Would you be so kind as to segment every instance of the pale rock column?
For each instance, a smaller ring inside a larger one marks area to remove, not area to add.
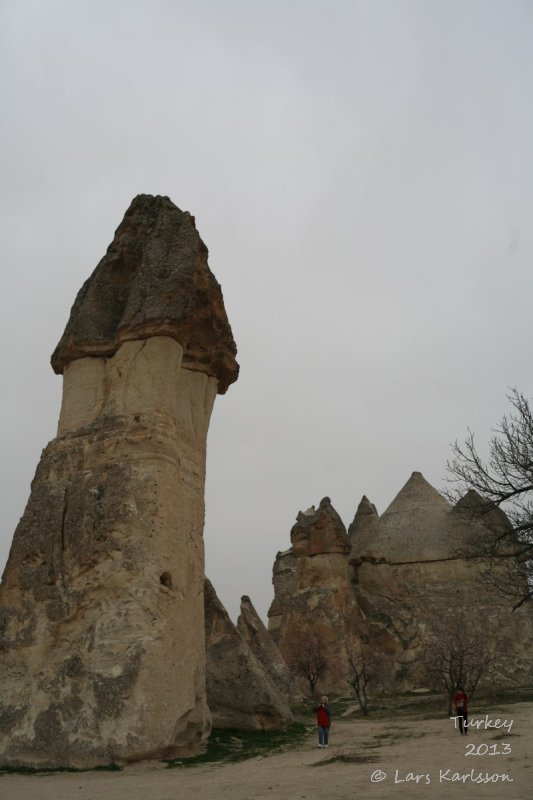
[[[236,379],[235,347],[225,315],[220,288],[207,267],[207,251],[196,231],[193,218],[176,208],[167,198],[140,196],[133,202],[107,253],[78,295],[64,336],[52,358],[55,369],[63,372],[63,398],[57,436],[42,453],[26,510],[17,528],[0,589],[0,765],[79,767],[190,753],[202,743],[211,728],[205,688],[204,583],[203,529],[206,437],[215,395]]]
[[[269,630],[276,635],[275,641],[286,663],[292,666],[299,660],[299,654],[311,640],[319,642],[328,664],[328,672],[316,690],[326,693],[346,691],[347,655],[352,639],[359,640],[365,629],[364,618],[354,596],[349,566],[351,544],[344,525],[329,498],[324,497],[316,510],[314,506],[297,515],[297,520],[291,531],[291,550],[277,556],[274,571],[276,596],[269,612]],[[283,561],[286,565],[284,575],[282,569]]]

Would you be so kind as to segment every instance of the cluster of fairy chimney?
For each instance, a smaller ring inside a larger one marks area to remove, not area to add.
[[[290,703],[302,690],[287,665],[294,661],[296,644],[317,636],[329,653],[324,689],[346,691],[346,658],[350,648],[364,643],[388,665],[380,679],[385,689],[406,689],[414,679],[410,667],[423,651],[431,621],[443,613],[479,615],[494,635],[502,666],[518,680],[529,666],[533,629],[527,610],[515,614],[478,580],[457,546],[478,524],[451,505],[416,472],[381,517],[365,497],[347,531],[328,498],[297,516],[289,549],[277,555],[274,567],[274,597],[266,630],[248,597],[243,597],[237,626],[232,623],[204,573],[203,529],[206,438],[213,403],[238,377],[236,349],[219,285],[208,267],[207,250],[196,229],[194,218],[165,197],[140,195],[133,201],[102,260],[77,294],[65,331],[52,357],[53,370],[63,375],[63,393],[57,436],[44,449],[33,481],[27,506],[16,530],[0,588],[0,767],[85,767],[191,754],[202,748],[212,727],[281,728],[291,721]]]

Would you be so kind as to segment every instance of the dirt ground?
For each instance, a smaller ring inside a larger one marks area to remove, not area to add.
[[[235,763],[169,769],[161,763],[143,763],[115,772],[57,773],[37,775],[0,774],[0,800],[182,800],[264,800],[347,800],[351,798],[382,800],[410,798],[499,798],[506,800],[528,800],[532,797],[533,703],[519,703],[492,710],[488,717],[490,722],[512,721],[512,728],[470,729],[468,737],[461,736],[450,719],[410,721],[404,717],[393,722],[341,719],[333,722],[328,750],[318,748],[315,735],[311,733],[296,749]],[[476,783],[479,774],[492,778],[490,782]],[[485,715],[474,715],[472,719],[486,721]]]

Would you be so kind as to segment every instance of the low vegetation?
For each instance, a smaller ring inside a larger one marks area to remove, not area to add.
[[[188,758],[180,758],[166,761],[167,768],[186,768],[206,764],[222,764],[240,761],[298,747],[315,729],[313,712],[310,704],[293,708],[296,720],[290,727],[282,731],[213,730],[204,753]],[[401,695],[374,697],[368,707],[370,716],[364,716],[353,696],[345,696],[332,701],[333,718],[375,720],[397,722],[413,719],[438,719],[447,713],[447,697],[443,694],[431,693],[423,694],[412,692]],[[502,688],[492,686],[478,691],[472,714],[477,715],[493,712],[495,708],[520,703],[533,702],[533,686]],[[321,766],[335,762],[344,763],[370,763],[380,759],[378,755],[347,750],[338,750],[312,766]],[[402,739],[421,736],[414,730],[391,726],[387,732],[373,736],[363,747],[370,749],[391,744]],[[56,772],[81,772],[90,770],[0,767],[0,773],[41,774]],[[97,770],[120,770],[116,764],[98,767]],[[496,732],[491,738],[495,740],[515,734]]]
[[[60,768],[52,768],[40,767],[42,768],[24,767],[0,766],[0,774],[5,773],[28,775],[42,775],[54,773],[67,772],[79,773],[95,771],[120,771],[121,768],[116,764],[110,762],[110,764],[98,766],[91,769],[79,769],[66,767]]]
[[[282,731],[256,731],[228,730],[213,730],[207,744],[206,752],[190,758],[180,758],[167,761],[167,768],[183,768],[196,766],[200,764],[236,762],[259,756],[266,756],[272,753],[292,748],[300,744],[310,732],[313,726],[297,722]]]
[[[408,692],[398,695],[387,695],[373,696],[368,700],[367,715],[363,714],[356,699],[351,694],[331,700],[333,718],[356,718],[372,720],[389,720],[394,721],[399,718],[416,719],[437,719],[448,715],[448,699],[447,694],[429,691],[425,693],[415,692]],[[471,713],[476,715],[487,713],[498,706],[526,702],[533,702],[533,685],[513,688],[490,686],[477,690],[475,700],[471,707]],[[301,705],[292,709],[296,719],[302,722],[313,718],[311,706]]]

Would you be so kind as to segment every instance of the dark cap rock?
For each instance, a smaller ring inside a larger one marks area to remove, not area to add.
[[[62,373],[68,362],[88,356],[112,356],[124,341],[166,335],[179,342],[184,350],[183,367],[204,372],[218,380],[218,391],[222,394],[237,377],[236,347],[225,311],[221,288],[208,266],[208,250],[196,230],[194,217],[175,206],[167,196],[138,195],[132,202],[116,232],[107,252],[78,293],[63,335],[51,358],[52,367],[56,373]]]

